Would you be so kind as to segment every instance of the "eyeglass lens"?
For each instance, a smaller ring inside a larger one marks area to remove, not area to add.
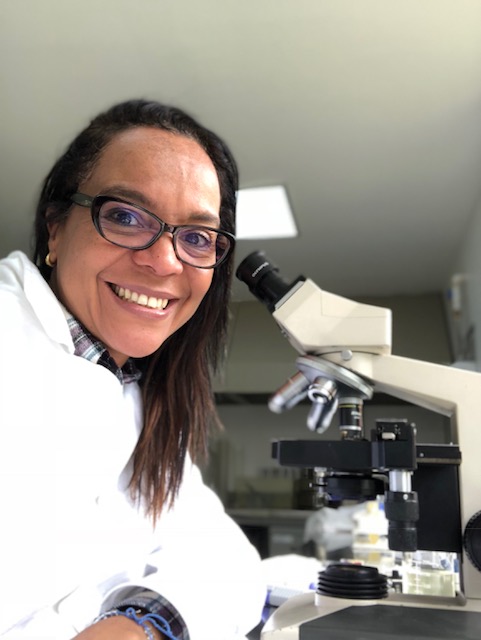
[[[163,227],[163,223],[153,215],[132,205],[112,200],[108,200],[101,203],[97,213],[99,226],[104,237],[108,240],[116,244],[127,248],[138,249],[145,247],[157,236]],[[178,258],[182,261],[194,266],[205,267],[212,267],[224,257],[230,246],[230,239],[206,227],[200,226],[185,226],[177,229],[173,236],[174,247]]]

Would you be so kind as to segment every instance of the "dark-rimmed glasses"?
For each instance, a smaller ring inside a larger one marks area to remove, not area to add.
[[[169,225],[145,208],[114,196],[100,195],[93,197],[80,193],[76,193],[70,197],[72,202],[83,207],[90,208],[93,223],[97,231],[104,239],[117,246],[134,250],[141,250],[152,246],[165,231],[171,233],[175,254],[180,261],[191,266],[208,269],[217,267],[228,257],[235,245],[235,237],[230,233],[202,225]]]

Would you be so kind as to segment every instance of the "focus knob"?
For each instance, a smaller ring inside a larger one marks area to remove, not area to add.
[[[481,571],[481,510],[471,517],[466,526],[464,533],[464,545],[467,555],[472,563],[478,571]]]

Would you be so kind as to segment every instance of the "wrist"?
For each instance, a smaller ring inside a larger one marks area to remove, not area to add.
[[[163,617],[157,614],[151,614],[148,610],[141,607],[134,607],[127,605],[101,614],[94,622],[98,624],[111,620],[123,620],[128,622],[131,629],[134,625],[138,634],[134,637],[139,640],[163,640],[167,638],[175,639],[167,622]]]
[[[126,640],[146,640],[148,636],[142,627],[132,620],[124,616],[112,616],[95,622],[71,640],[112,640],[112,638]],[[162,640],[160,635],[154,635],[155,640]]]
[[[150,612],[147,608],[127,605],[123,605],[118,607],[118,611],[126,615],[128,610],[130,614],[129,617],[132,620],[136,619],[139,620],[145,616],[150,614]],[[151,624],[147,621],[142,624],[149,626],[148,627],[150,630],[154,640],[163,640],[164,638],[163,634]],[[142,627],[136,622],[138,627],[142,628],[143,633],[142,640],[147,637],[147,635]]]

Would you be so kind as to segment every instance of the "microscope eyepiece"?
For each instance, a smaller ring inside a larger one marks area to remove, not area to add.
[[[304,281],[303,277],[298,278],[294,283],[289,283],[278,275],[278,267],[273,264],[266,256],[264,252],[258,251],[250,254],[240,263],[236,271],[236,277],[247,285],[252,294],[267,306],[271,312],[275,309],[276,304],[292,287],[299,280]]]

